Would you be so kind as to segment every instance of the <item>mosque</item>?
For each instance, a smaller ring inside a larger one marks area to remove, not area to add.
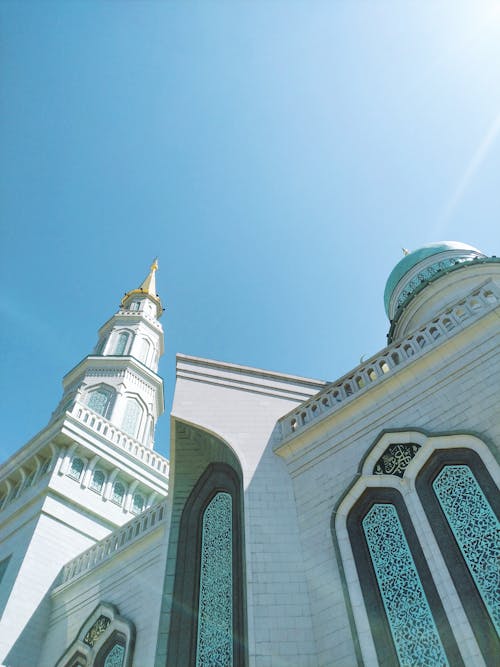
[[[118,311],[99,330],[96,348],[63,377],[63,395],[47,426],[1,466],[0,475],[0,664],[9,667],[497,667],[500,659],[500,495],[500,260],[463,243],[440,241],[405,255],[389,276],[383,299],[390,323],[387,346],[333,383],[178,354],[171,422],[171,462],[154,451],[155,424],[163,411],[162,380],[156,372],[163,349],[162,308],[155,284],[156,263],[141,286],[125,294]]]

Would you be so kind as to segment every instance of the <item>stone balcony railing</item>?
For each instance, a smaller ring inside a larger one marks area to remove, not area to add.
[[[125,451],[130,453],[146,465],[166,476],[169,474],[169,461],[161,455],[153,450],[144,446],[129,435],[119,429],[114,425],[103,417],[81,403],[77,401],[69,412],[77,420],[89,428]]]
[[[166,520],[167,513],[166,509],[167,499],[164,499],[109,535],[70,561],[63,567],[60,585],[64,585],[89,571],[110,558],[147,534],[153,531],[162,522]]]
[[[478,319],[498,306],[500,302],[500,292],[492,282],[472,292],[453,306],[409,336],[392,344],[339,380],[327,386],[312,398],[298,406],[279,420],[277,428],[275,450],[284,441],[289,439],[338,409],[359,394],[363,393],[393,373],[422,355],[462,329],[462,325]]]

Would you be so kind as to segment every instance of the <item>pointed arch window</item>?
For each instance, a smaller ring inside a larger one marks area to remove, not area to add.
[[[140,493],[136,493],[133,495],[132,506],[132,511],[134,514],[138,514],[142,513],[145,507],[145,501],[144,496]]]
[[[221,491],[216,494],[207,506],[203,513],[198,615],[197,654],[196,667],[210,667],[214,665],[229,667],[233,665],[233,621],[232,617],[233,601],[232,561],[232,499],[229,493]]]
[[[141,362],[146,363],[148,358],[151,345],[145,338],[140,338],[137,356]]]
[[[90,409],[99,414],[107,418],[111,410],[111,406],[113,394],[114,393],[110,390],[102,388],[98,388],[89,393],[87,404]]]
[[[104,484],[106,477],[105,473],[99,469],[94,469],[91,480],[89,485],[91,489],[99,493],[101,493],[103,489]]]
[[[395,488],[368,487],[347,515],[347,528],[379,663],[385,667],[412,667],[417,664],[426,667],[454,667],[463,664],[461,656],[403,498]]]
[[[167,666],[188,665],[199,667],[243,667],[247,664],[244,586],[242,487],[241,479],[236,470],[227,464],[214,463],[209,465],[194,487],[186,503],[181,517],[174,586],[174,599],[170,627]]]
[[[111,498],[113,502],[121,506],[123,502],[125,494],[125,486],[120,480],[116,480],[113,484]]]
[[[136,439],[137,436],[143,411],[142,408],[137,400],[129,397],[126,402],[122,425],[122,430]]]
[[[78,635],[57,663],[55,667],[132,667],[135,638],[135,629],[133,623],[118,615],[118,609],[113,605],[101,602],[82,627]]]
[[[416,488],[437,542],[439,546],[486,664],[492,667],[497,665],[500,647],[500,499],[498,488],[481,458],[475,451],[465,448],[436,450],[423,467],[416,478]]]
[[[128,332],[121,332],[117,337],[114,352],[115,355],[121,355],[125,354],[125,350],[128,342],[129,336]]]
[[[84,462],[81,458],[77,457],[73,457],[68,474],[71,477],[77,481],[80,481],[84,467]]]

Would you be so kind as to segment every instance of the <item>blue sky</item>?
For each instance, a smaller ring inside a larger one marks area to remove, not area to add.
[[[141,284],[155,255],[159,255],[158,289],[165,306],[166,353],[159,369],[166,382],[166,412],[170,411],[176,351],[332,381],[384,346],[388,326],[383,307],[384,284],[402,250],[441,239],[462,240],[490,254],[500,253],[500,3],[468,2],[101,2],[4,2],[0,4],[0,97],[1,329],[2,459],[12,453],[46,424],[61,395],[61,378],[95,346],[97,329],[116,309],[124,292]],[[159,421],[157,449],[168,454],[168,416]]]

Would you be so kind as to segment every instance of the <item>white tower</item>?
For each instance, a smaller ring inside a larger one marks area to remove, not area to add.
[[[154,427],[163,410],[163,383],[157,372],[159,358],[163,351],[163,331],[158,319],[162,313],[161,302],[155,290],[156,260],[142,286],[125,294],[118,311],[100,330],[98,343],[93,354],[86,357],[63,378],[63,396],[48,425],[0,468],[0,664],[25,665],[36,664],[36,653],[48,615],[50,603],[48,593],[65,563],[166,495],[168,488],[168,461],[153,450]]]

